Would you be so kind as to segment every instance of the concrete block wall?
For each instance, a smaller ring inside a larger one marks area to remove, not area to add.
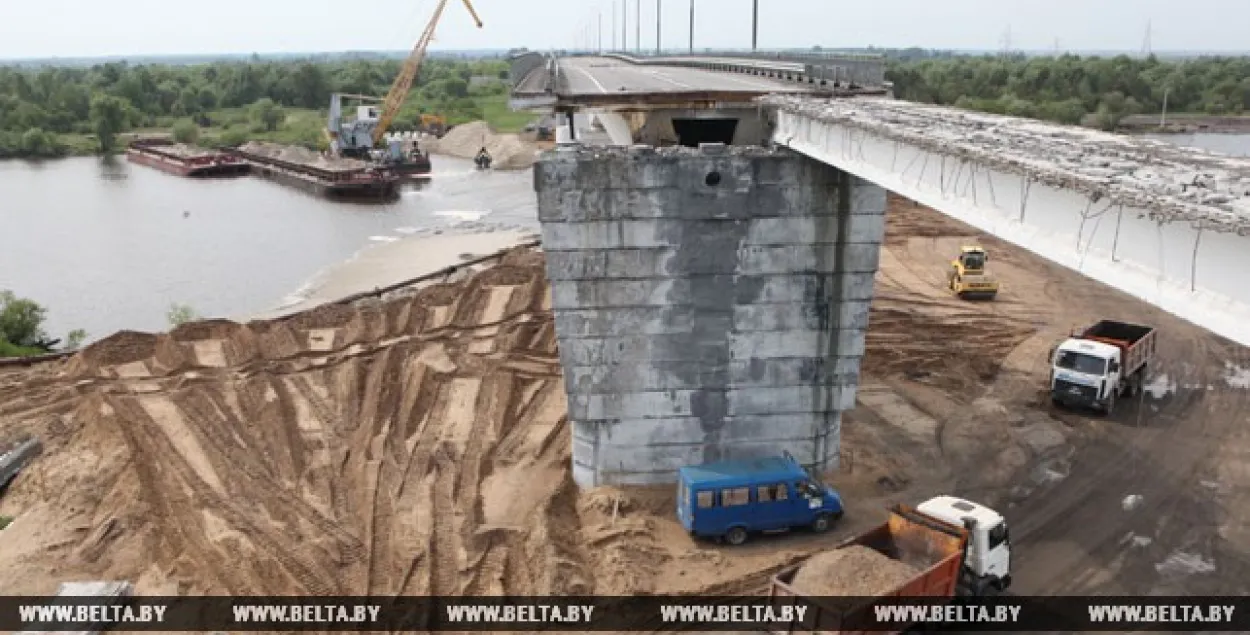
[[[573,435],[574,479],[581,485],[673,482],[677,467],[715,460],[792,453],[804,463],[823,469],[837,466],[841,413],[853,406],[884,222],[885,190],[785,149],[743,147],[587,149],[572,145],[545,154],[535,167],[534,178]]]

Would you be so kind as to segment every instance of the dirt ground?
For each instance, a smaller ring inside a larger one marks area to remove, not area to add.
[[[885,504],[951,492],[999,507],[1011,523],[1017,593],[1241,593],[1250,591],[1247,456],[1245,350],[1098,284],[973,232],[928,209],[894,197],[891,202],[858,408],[844,419],[841,469],[829,477],[847,500],[848,514],[832,535],[796,534],[756,540],[736,549],[692,540],[675,523],[671,488],[577,491],[570,480],[566,411],[540,254],[516,250],[501,266],[395,298],[318,309],[267,323],[199,322],[160,336],[121,332],[64,361],[0,373],[0,441],[30,433],[44,439],[45,454],[18,477],[0,503],[0,515],[17,516],[0,538],[0,569],[24,573],[0,579],[0,594],[48,594],[67,579],[129,579],[145,594],[501,594],[753,593],[765,589],[770,574],[881,520]],[[1159,326],[1161,358],[1151,388],[1158,396],[1121,409],[1111,420],[1052,411],[1043,393],[1047,349],[1072,327],[1104,316]],[[945,268],[961,244],[979,241],[991,250],[990,268],[1004,284],[996,303],[967,303],[951,298],[943,287]]]

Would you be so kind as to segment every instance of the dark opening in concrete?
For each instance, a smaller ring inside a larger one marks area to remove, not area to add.
[[[702,143],[722,143],[726,145],[731,145],[739,122],[738,118],[673,118],[672,123],[680,145],[693,148],[697,148]]]
[[[715,186],[719,184],[721,180],[721,176],[719,172],[713,171],[707,174],[705,178],[705,184],[708,186]]]

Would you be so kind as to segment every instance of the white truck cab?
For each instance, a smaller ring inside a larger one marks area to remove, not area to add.
[[[1077,405],[1097,409],[1108,415],[1114,410],[1117,399],[1122,395],[1134,396],[1141,393],[1148,366],[1155,354],[1157,337],[1154,327],[1104,319],[1065,340],[1054,349],[1051,355],[1050,389],[1052,401],[1057,405]]]
[[[990,587],[1002,591],[1011,584],[1011,543],[1008,528],[1003,516],[988,507],[953,496],[941,495],[927,500],[916,507],[918,512],[949,524],[966,528],[969,533],[961,585],[974,595],[981,595]]]
[[[1052,361],[1052,389],[1059,393],[1067,392],[1074,400],[1081,399],[1082,393],[1091,392],[1084,400],[1093,401],[1101,401],[1107,397],[1106,390],[1119,385],[1122,369],[1121,348],[1101,342],[1075,338],[1064,340],[1056,349]]]

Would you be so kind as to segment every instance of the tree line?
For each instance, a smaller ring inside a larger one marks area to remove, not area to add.
[[[38,68],[0,67],[0,158],[18,156],[60,156],[72,150],[64,141],[71,136],[90,136],[99,151],[113,151],[119,133],[140,129],[214,126],[230,129],[233,137],[276,129],[281,123],[284,107],[326,111],[331,92],[383,96],[400,69],[402,60],[288,61],[261,61],[255,58],[249,62],[227,62],[197,65],[131,65],[124,62],[101,64],[89,68],[49,67]],[[508,66],[502,59],[473,61],[430,59],[425,62],[408,101],[392,128],[401,131],[415,127],[422,112],[436,113],[455,123],[483,117],[475,96],[505,93],[508,87],[502,82],[481,83],[482,78],[506,79]]]
[[[1250,57],[1207,57],[1179,60],[1162,60],[1154,56],[1141,58],[1064,55],[1056,57],[1009,56],[949,57],[898,57],[887,60],[887,78],[894,83],[895,96],[906,100],[952,106],[1000,114],[1044,119],[1074,125],[1091,118],[1100,128],[1115,129],[1125,115],[1162,112],[1166,96],[1168,113],[1241,114],[1250,110]]]
[[[384,96],[400,68],[401,60],[365,59],[330,61],[262,61],[254,57],[251,61],[185,65],[106,63],[87,68],[47,67],[0,67],[0,156],[58,156],[73,149],[65,141],[73,136],[90,138],[92,152],[113,150],[119,133],[140,129],[172,129],[181,140],[200,140],[199,128],[215,128],[214,143],[229,145],[279,130],[287,120],[286,109],[305,109],[321,114],[322,120],[309,116],[300,128],[277,140],[318,146],[331,92]],[[1250,108],[1250,57],[1210,57],[1181,60],[1117,57],[960,56],[911,48],[887,56],[887,75],[898,98],[1074,124],[1092,121],[1103,128],[1114,129],[1125,115],[1162,110],[1165,94],[1170,113],[1241,114]],[[470,61],[430,59],[424,65],[413,92],[392,128],[400,131],[415,128],[422,112],[444,115],[451,124],[483,118],[479,97],[502,94],[508,89],[502,81],[483,85],[480,78],[507,78],[507,66],[503,60]]]

